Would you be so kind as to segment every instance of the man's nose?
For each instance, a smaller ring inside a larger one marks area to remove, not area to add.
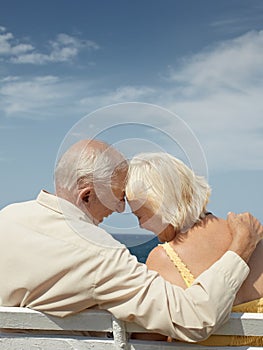
[[[120,213],[124,211],[125,209],[125,201],[119,201],[116,206],[116,212]]]

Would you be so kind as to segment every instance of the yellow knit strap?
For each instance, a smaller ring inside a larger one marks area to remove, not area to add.
[[[190,287],[195,279],[194,277],[188,268],[184,263],[179,256],[171,246],[167,241],[166,243],[158,245],[161,246],[166,252],[166,253],[170,259],[174,264],[174,265],[178,270],[185,283],[187,287]]]
[[[263,297],[261,297],[261,298],[233,306],[232,311],[233,312],[237,312],[244,313],[242,312],[255,313],[263,313]]]

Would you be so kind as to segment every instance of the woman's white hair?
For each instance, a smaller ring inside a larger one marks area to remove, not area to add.
[[[205,216],[206,208],[211,191],[210,187],[204,177],[198,176],[189,168],[183,162],[169,154],[160,152],[161,153],[142,153],[137,155],[130,161],[126,189],[126,196],[129,201],[133,200],[146,201],[150,204],[154,212],[162,217],[162,221],[173,225],[176,231],[185,232],[201,219]]]

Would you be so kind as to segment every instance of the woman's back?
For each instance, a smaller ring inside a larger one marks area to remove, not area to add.
[[[138,218],[141,227],[154,232],[162,242],[169,241],[169,243],[155,248],[150,254],[146,263],[150,269],[158,271],[164,278],[172,283],[185,288],[199,275],[220,258],[228,249],[232,241],[232,236],[225,221],[205,212],[211,190],[205,178],[197,175],[181,161],[168,153],[155,153],[141,154],[133,158],[129,165],[129,171],[126,189],[126,196],[133,212]],[[263,244],[260,243],[250,261],[251,272],[236,297],[235,303],[240,309],[244,307],[245,302],[251,301],[249,309],[257,310],[248,312],[263,312],[263,272],[263,266],[262,262]],[[230,339],[224,339],[224,345],[233,344],[254,344],[258,346],[263,346],[263,339],[238,338],[234,337]],[[203,218],[200,223],[196,224],[199,218]],[[190,227],[192,227],[188,232],[182,233]],[[225,293],[233,293],[227,289]],[[212,344],[217,345],[217,341]]]
[[[197,224],[186,233],[181,233],[177,234],[173,241],[169,242],[170,245],[190,271],[195,278],[209,267],[225,253],[230,245],[232,238],[225,220],[217,218],[212,215],[208,215],[201,223]],[[263,297],[263,266],[262,262],[263,252],[263,243],[261,242],[256,249],[250,260],[249,265],[251,270],[249,276],[242,286],[236,297],[234,305],[239,304]],[[164,278],[172,283],[180,286],[187,289],[187,287],[180,273],[162,246],[157,246],[150,254],[146,263],[150,269],[158,271]]]

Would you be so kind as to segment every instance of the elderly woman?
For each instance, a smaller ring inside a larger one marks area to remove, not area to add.
[[[190,286],[194,279],[223,255],[227,250],[231,241],[231,237],[226,220],[217,217],[206,210],[211,190],[206,180],[202,177],[198,176],[181,161],[166,153],[144,153],[133,158],[130,163],[126,191],[126,195],[130,206],[133,212],[138,218],[141,227],[152,231],[159,236],[159,240],[166,243],[159,245],[151,251],[146,263],[150,269],[155,270],[167,280],[183,288]],[[263,266],[262,262],[263,250],[262,240],[258,245],[250,260],[249,265],[251,270],[249,275],[237,295],[234,303],[233,312],[263,312]],[[236,337],[214,336],[201,344],[212,345],[252,345],[263,346],[263,337]]]

